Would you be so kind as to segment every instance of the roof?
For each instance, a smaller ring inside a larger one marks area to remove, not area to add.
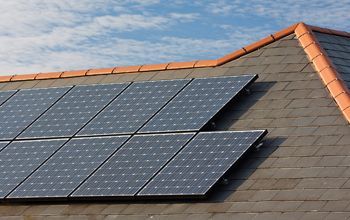
[[[134,203],[127,202],[115,203],[41,204],[0,205],[0,213],[5,218],[57,219],[61,218],[84,219],[88,218],[105,219],[187,219],[191,218],[211,219],[338,219],[350,217],[350,184],[350,131],[348,114],[347,99],[348,95],[347,60],[346,55],[350,39],[347,33],[318,28],[299,23],[273,35],[274,41],[264,40],[254,45],[250,51],[242,53],[247,47],[226,57],[227,61],[218,65],[211,64],[203,67],[160,70],[156,69],[143,72],[141,68],[136,68],[137,72],[113,74],[91,75],[85,74],[67,78],[57,78],[61,73],[52,78],[39,80],[39,75],[33,78],[20,81],[8,81],[0,84],[0,90],[62,86],[69,85],[106,83],[184,78],[210,77],[229,75],[259,74],[259,79],[252,85],[251,95],[243,99],[232,109],[228,109],[218,123],[219,130],[268,129],[269,133],[261,149],[248,155],[247,159],[240,164],[236,172],[229,175],[227,185],[220,186],[209,199],[201,201],[158,201]]]

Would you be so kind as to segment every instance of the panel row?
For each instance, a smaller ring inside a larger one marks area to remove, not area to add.
[[[249,148],[257,144],[267,132],[259,129],[258,131],[222,132],[182,133],[126,136],[115,136],[80,138],[74,138],[69,141],[65,139],[16,141],[9,143],[0,141],[0,197],[10,199],[50,199],[115,198],[141,196],[205,196],[214,185],[237,161]]]
[[[39,89],[28,89],[17,91],[0,92],[0,140],[54,138],[62,137],[85,136],[113,135],[141,133],[152,133],[186,131],[199,131],[225,106],[258,77],[255,75],[246,75],[244,76],[207,78],[188,80],[172,80],[100,85],[79,86],[59,88]]]

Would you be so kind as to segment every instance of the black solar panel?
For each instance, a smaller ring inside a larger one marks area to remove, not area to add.
[[[58,149],[66,140],[60,139],[62,140],[52,140],[30,141],[17,141],[13,142],[3,149],[0,153],[0,198],[3,198],[9,193],[36,169]]]
[[[17,90],[11,90],[9,91],[1,91],[0,94],[0,106],[14,94],[15,94]]]
[[[128,136],[119,136],[115,137],[80,138],[73,139],[66,144],[47,161],[18,187],[6,198],[41,198],[66,197],[85,179],[99,166],[128,139]]]
[[[31,138],[50,137],[70,137],[72,136],[95,115],[100,111],[121,92],[130,84],[108,84],[106,85],[77,86],[72,89],[44,114],[22,133],[19,137],[23,139]]]
[[[21,90],[13,96],[0,107],[0,140],[9,140],[14,138],[43,113],[53,104],[66,92],[68,91],[70,87],[66,87],[62,88],[36,89],[31,89]]]
[[[85,127],[78,134],[84,136],[89,135],[97,135],[101,134],[105,135],[112,134],[130,134],[134,133],[156,113],[163,106],[183,88],[190,80],[172,80],[168,81],[155,81],[134,83],[129,87],[95,118]]]
[[[210,132],[200,133],[194,137],[192,141],[181,150],[179,154],[170,162],[137,194],[143,196],[168,196],[193,195],[204,196],[211,188],[237,161],[242,155],[260,139],[265,135],[266,131],[251,131],[233,132],[230,131],[226,132]]]
[[[191,133],[183,134],[142,135],[133,137],[123,146],[102,166],[85,182],[71,195],[74,197],[127,196],[132,196],[136,194],[149,179],[159,171],[190,139],[195,134]]]
[[[244,76],[223,77],[195,79],[185,88],[141,129],[140,128],[140,133],[164,132],[185,131],[197,131],[204,127],[213,117],[241,91],[258,77],[255,75],[246,75]]]

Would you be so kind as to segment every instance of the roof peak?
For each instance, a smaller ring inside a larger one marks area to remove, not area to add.
[[[0,82],[31,80],[50,79],[74,77],[84,76],[129,73],[153,71],[171,70],[180,69],[212,67],[219,66],[238,58],[271,43],[295,32],[302,27],[308,27],[309,30],[340,36],[350,37],[350,33],[331,29],[308,25],[302,22],[298,22],[288,27],[270,35],[262,39],[217,59],[209,60],[200,60],[180,62],[174,62],[154,64],[149,64],[130,66],[121,66],[105,68],[78,70],[53,72],[26,74],[19,74],[0,76]]]
[[[84,76],[93,75],[131,73],[179,69],[210,67],[219,66],[231,61],[265,46],[286,36],[294,33],[296,36],[301,46],[314,66],[320,77],[348,121],[350,123],[350,91],[343,81],[340,75],[313,33],[315,31],[339,36],[350,37],[350,33],[331,29],[308,25],[302,22],[299,22],[266,37],[260,40],[217,59],[211,60],[202,60],[183,62],[177,62],[154,64],[150,64],[134,66],[126,66],[97,69],[78,70],[70,71],[43,73],[16,75],[0,76],[0,82],[7,82],[29,80],[52,79]]]

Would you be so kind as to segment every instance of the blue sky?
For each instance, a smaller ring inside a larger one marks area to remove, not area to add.
[[[235,0],[195,1],[175,0],[169,1],[149,0],[19,0],[14,1],[0,0],[0,75],[109,67],[113,66],[142,64],[217,58],[288,26],[296,22],[303,21],[309,24],[343,30],[350,31],[350,0],[331,1],[301,0],[287,1],[273,0],[256,0],[248,1]]]

